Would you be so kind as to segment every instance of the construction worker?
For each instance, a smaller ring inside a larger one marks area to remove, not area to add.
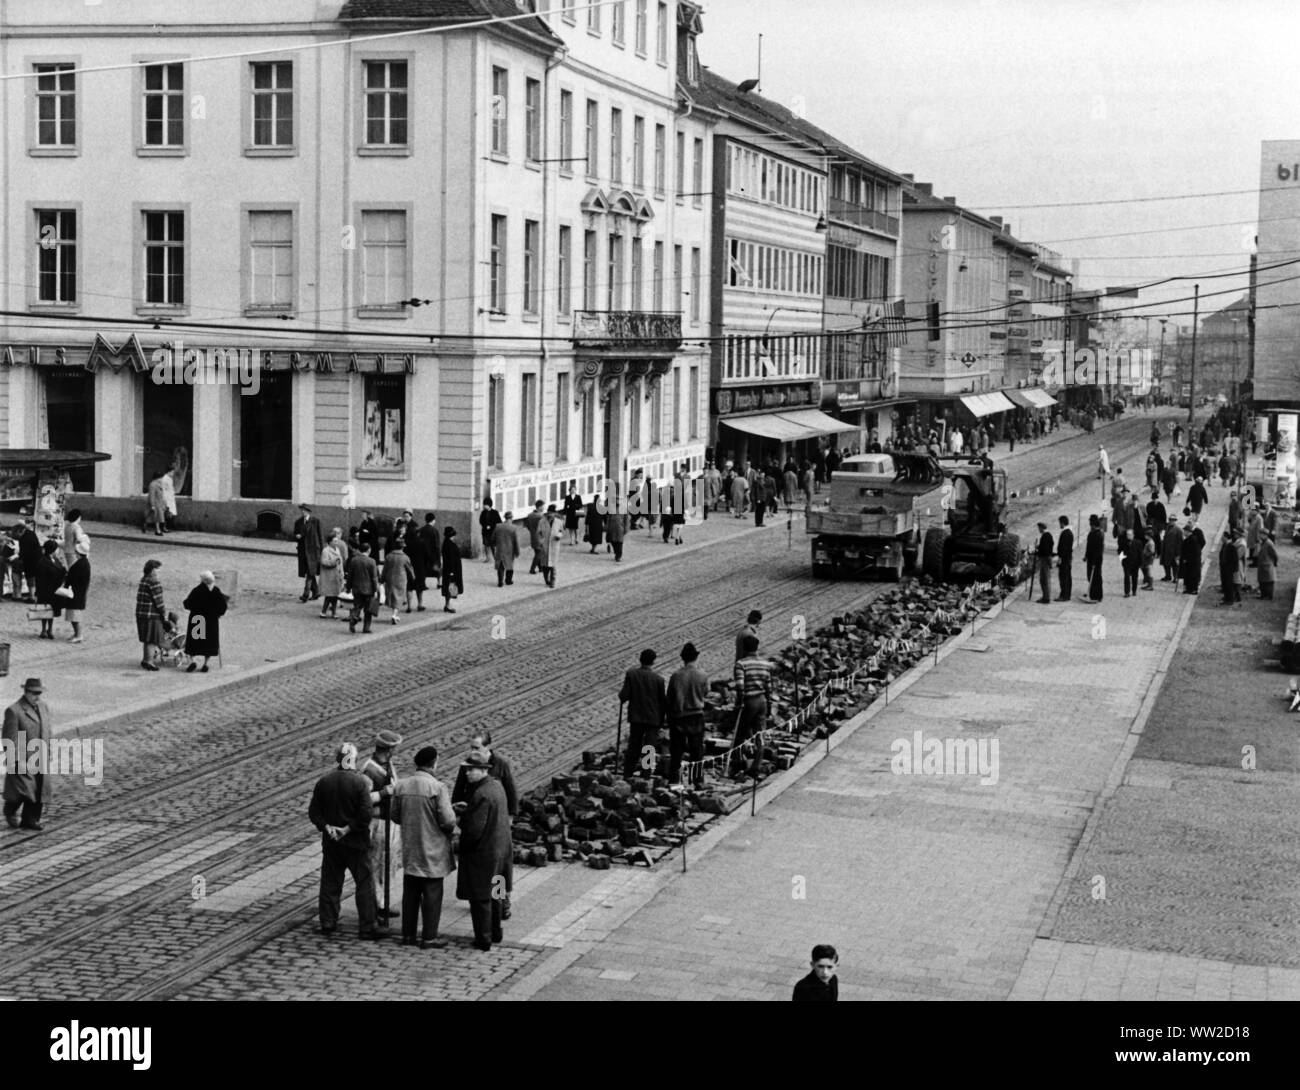
[[[379,926],[386,927],[388,919],[400,916],[400,911],[392,907],[390,901],[395,890],[400,898],[401,888],[401,849],[399,828],[390,820],[390,799],[396,792],[396,778],[392,765],[393,751],[402,743],[403,737],[387,729],[378,731],[374,743],[374,751],[359,771],[371,782],[372,820],[370,826],[370,868],[375,884]],[[385,876],[389,882],[385,888]]]

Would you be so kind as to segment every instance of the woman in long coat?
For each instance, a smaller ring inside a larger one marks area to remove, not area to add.
[[[341,529],[335,528],[331,530],[329,539],[321,552],[319,563],[319,587],[324,599],[319,617],[336,616],[338,603],[344,587],[344,575],[350,551],[343,539]]]
[[[1199,515],[1203,507],[1208,501],[1208,495],[1201,476],[1198,476],[1188,491],[1187,505],[1194,515]]]
[[[185,648],[186,654],[196,659],[201,655],[204,660],[200,672],[208,672],[210,658],[220,654],[220,619],[227,611],[228,602],[222,591],[216,587],[215,575],[210,570],[200,574],[200,582],[184,600],[183,606],[190,614],[187,623]],[[198,663],[194,661],[188,665],[187,672],[195,672]]]
[[[68,600],[53,593],[64,583],[67,573],[62,563],[62,553],[58,542],[50,538],[44,543],[35,578],[36,600],[37,605],[49,605],[52,611],[51,617],[41,619],[41,631],[38,638],[53,639],[53,622],[61,615],[64,602]]]
[[[138,586],[135,612],[138,637],[143,646],[141,665],[143,669],[154,671],[159,669],[157,661],[165,635],[164,628],[167,613],[161,585],[155,573],[162,563],[154,558],[145,562],[142,578]]]
[[[590,552],[594,554],[604,541],[605,525],[605,516],[598,503],[598,499],[594,497],[592,502],[586,505],[585,534],[585,540],[591,544]]]
[[[65,583],[73,591],[72,598],[63,598],[61,604],[73,629],[73,635],[68,642],[75,643],[83,642],[81,629],[83,614],[87,607],[87,598],[91,575],[91,568],[89,560],[90,538],[82,531],[74,547],[74,561],[68,570]]]
[[[1273,534],[1263,530],[1260,539],[1260,543],[1257,555],[1257,575],[1259,583],[1259,595],[1261,599],[1272,599],[1273,595],[1278,557],[1273,540]]]
[[[1180,574],[1183,584],[1184,593],[1195,595],[1199,592],[1202,563],[1202,554],[1205,544],[1205,537],[1200,528],[1190,521],[1185,528],[1181,550],[1180,567]]]
[[[1172,581],[1175,577],[1175,573],[1179,571],[1183,538],[1183,531],[1176,522],[1168,526],[1163,536],[1161,547],[1161,563],[1164,573],[1162,581]]]
[[[730,500],[734,517],[741,518],[744,512],[748,483],[744,475],[737,473],[731,480]]]
[[[408,589],[414,578],[414,571],[410,560],[403,549],[403,539],[398,537],[390,546],[386,554],[383,566],[382,577],[387,602],[392,609],[391,624],[397,624],[399,611],[405,606],[409,613],[408,596]]]
[[[572,486],[563,502],[564,528],[569,537],[568,544],[574,545],[578,544],[578,531],[584,506],[580,497]]]
[[[1264,522],[1263,517],[1258,508],[1252,507],[1246,522],[1246,544],[1250,565],[1255,565],[1261,542],[1264,528]]]
[[[546,585],[553,588],[555,584],[555,570],[563,529],[553,508],[538,522],[537,535],[540,546],[537,555],[538,563],[543,572]]]
[[[442,549],[442,574],[441,589],[445,602],[443,611],[451,613],[457,612],[451,605],[451,600],[464,592],[462,562],[459,546],[455,540],[456,532],[454,527],[450,526],[445,528]]]
[[[419,611],[424,611],[423,594],[427,588],[428,562],[427,539],[417,531],[407,531],[405,552],[411,564],[412,576],[408,584],[408,594],[406,612],[411,613],[410,595],[414,595]]]

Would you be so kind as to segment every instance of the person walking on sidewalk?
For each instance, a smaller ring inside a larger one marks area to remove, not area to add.
[[[1204,506],[1208,501],[1208,494],[1206,490],[1203,477],[1198,475],[1195,479],[1194,484],[1189,488],[1185,512],[1195,516],[1199,516]]]
[[[1119,549],[1124,579],[1124,597],[1136,596],[1138,585],[1138,576],[1141,566],[1143,540],[1133,533],[1127,531],[1121,534]]]
[[[153,523],[155,536],[161,536],[167,532],[166,525],[167,509],[164,494],[161,472],[154,472],[147,486],[147,500],[145,530],[147,534],[150,521]]]
[[[1074,543],[1074,535],[1067,516],[1060,516],[1058,520],[1060,526],[1057,543],[1059,590],[1058,602],[1069,602],[1072,598],[1072,558]]]
[[[750,492],[750,498],[753,508],[756,527],[763,527],[768,504],[768,498],[766,490],[766,475],[760,470],[755,476]]]
[[[1054,542],[1045,522],[1040,521],[1036,524],[1040,535],[1036,550],[1037,573],[1041,590],[1041,596],[1038,600],[1040,604],[1051,604],[1050,584],[1051,580],[1051,567],[1054,550]]]
[[[371,545],[362,540],[357,551],[347,561],[346,580],[353,597],[353,604],[348,616],[349,632],[354,634],[359,620],[364,620],[363,634],[372,632],[372,618],[378,614],[378,606],[375,600],[379,585],[379,574],[377,565],[370,554]]]
[[[1158,556],[1162,547],[1163,537],[1168,525],[1168,515],[1167,510],[1159,498],[1159,489],[1151,489],[1151,499],[1146,506],[1146,524],[1149,531],[1153,531],[1156,551]]]
[[[450,602],[464,593],[462,559],[456,537],[456,532],[454,526],[447,526],[444,531],[444,537],[442,549],[442,592],[444,599],[444,612],[456,613]]]
[[[1109,482],[1110,470],[1109,457],[1104,445],[1098,444],[1098,476],[1101,482],[1101,497],[1105,500],[1107,487]]]
[[[1102,566],[1106,548],[1105,535],[1101,528],[1101,518],[1097,515],[1090,515],[1090,531],[1085,544],[1085,565],[1089,588],[1087,601],[1094,604],[1099,603],[1103,600]]]
[[[2,738],[6,744],[1,759],[5,762],[3,797],[3,813],[9,827],[42,832],[41,815],[51,796],[52,784],[42,765],[28,765],[25,771],[19,772],[16,756],[14,767],[8,767],[9,753],[26,754],[32,741],[46,746],[53,739],[53,722],[50,710],[41,697],[44,688],[39,678],[29,678],[24,682],[22,698],[4,711]]]
[[[699,654],[693,643],[687,642],[681,651],[682,667],[672,674],[667,685],[667,712],[669,725],[670,755],[669,782],[679,783],[683,754],[689,763],[690,781],[695,788],[701,786],[703,781],[703,758],[704,714],[709,685],[707,675],[696,665]]]
[[[457,881],[457,898],[468,901],[474,937],[474,946],[481,951],[490,951],[492,944],[503,942],[503,904],[512,889],[512,849],[510,820],[502,785],[490,776],[487,760],[478,754],[470,753],[463,763],[470,788],[470,797],[459,819],[460,831],[458,847],[460,859]]]
[[[167,614],[162,588],[155,571],[163,565],[156,559],[149,559],[144,563],[142,580],[138,583],[135,613],[138,637],[143,647],[141,667],[154,672],[159,669],[158,662],[165,636],[164,628]]]
[[[91,577],[91,567],[89,559],[90,538],[82,531],[74,546],[74,560],[68,570],[64,584],[71,593],[70,597],[57,595],[74,632],[68,642],[78,644],[83,642],[82,627]]]
[[[547,587],[555,588],[555,569],[563,533],[562,524],[557,516],[556,505],[550,503],[543,518],[538,524],[536,537],[538,549],[537,558],[543,579]]]
[[[1167,527],[1162,539],[1160,553],[1160,560],[1163,571],[1162,581],[1174,581],[1179,568],[1183,538],[1183,532],[1178,523],[1174,522]]]
[[[405,554],[404,541],[398,537],[387,551],[384,562],[382,577],[386,601],[391,608],[391,624],[397,625],[400,611],[408,607],[409,588],[415,577],[414,570],[409,557]]]
[[[438,754],[436,747],[426,745],[415,754],[416,773],[400,780],[391,801],[391,818],[401,831],[403,883],[401,917],[402,945],[415,946],[417,922],[422,922],[420,949],[443,949],[448,943],[438,935],[444,891],[444,880],[456,867],[451,845],[458,830],[448,787],[435,776]]]
[[[205,571],[200,574],[200,582],[183,601],[183,608],[189,612],[186,631],[185,653],[193,658],[186,670],[191,673],[198,669],[197,659],[201,656],[204,660],[200,672],[208,672],[211,657],[220,655],[220,618],[226,614],[228,602],[225,595],[216,585],[214,572]]]
[[[628,530],[628,515],[618,509],[619,500],[616,492],[614,498],[614,505],[610,507],[605,517],[605,531],[608,542],[613,550],[615,562],[620,562],[623,558],[624,541]]]
[[[423,596],[427,588],[427,580],[429,573],[429,557],[428,546],[429,536],[425,535],[423,526],[418,531],[412,526],[406,537],[405,551],[411,564],[412,577],[408,582],[406,601],[406,613],[412,612],[412,600],[414,600],[418,611],[424,611]],[[437,537],[436,526],[432,536]]]
[[[484,562],[488,563],[491,558],[493,536],[496,528],[502,521],[502,515],[496,511],[492,498],[485,496],[479,516],[479,523],[484,551]],[[436,542],[430,546],[432,556],[438,553],[438,546]]]
[[[538,526],[544,518],[544,501],[537,500],[532,511],[527,515],[523,521],[530,538],[530,546],[533,554],[528,574],[534,574],[538,572],[541,566],[539,557],[540,545],[538,534]]]
[[[1259,598],[1266,600],[1272,600],[1274,592],[1275,574],[1278,561],[1278,556],[1274,542],[1272,533],[1263,530],[1257,555],[1257,576],[1259,584]]]
[[[1246,543],[1249,566],[1253,567],[1257,565],[1258,554],[1264,534],[1264,519],[1258,508],[1252,507],[1246,519]]]
[[[512,512],[506,511],[503,520],[494,527],[490,542],[491,552],[494,559],[498,578],[498,587],[513,585],[514,564],[519,555],[519,548],[515,524],[513,523]]]
[[[1140,570],[1143,577],[1142,589],[1148,591],[1154,591],[1154,585],[1152,575],[1152,566],[1157,555],[1154,530],[1147,528],[1145,538],[1141,541],[1142,546],[1140,562]]]
[[[792,1002],[838,1002],[838,980],[836,974],[838,955],[834,947],[827,944],[820,944],[812,947],[811,960],[811,971],[793,986]]]
[[[309,504],[303,503],[300,506],[301,515],[294,524],[294,535],[297,543],[298,561],[298,575],[304,579],[304,588],[299,601],[306,602],[321,597],[318,585],[319,563],[320,555],[323,548],[323,530],[319,518],[315,517]]]
[[[356,770],[358,752],[355,745],[345,742],[336,751],[336,768],[321,778],[315,786],[308,812],[309,821],[321,832],[322,858],[318,908],[321,934],[330,935],[337,931],[345,871],[353,877],[361,940],[376,940],[384,937],[377,929],[377,909],[369,857],[369,837],[372,812],[369,781]]]
[[[590,553],[595,555],[600,545],[604,544],[605,522],[605,514],[599,495],[593,495],[592,501],[586,505],[585,512],[584,535],[583,540],[590,545]]]
[[[1204,534],[1195,521],[1189,519],[1184,529],[1180,565],[1180,575],[1183,585],[1183,592],[1192,595],[1198,595],[1201,577],[1202,563],[1202,554],[1206,543]]]
[[[373,875],[380,927],[387,927],[387,919],[397,917],[400,913],[391,907],[391,893],[400,887],[397,881],[401,866],[401,848],[400,831],[392,824],[390,801],[396,790],[396,775],[393,768],[393,753],[403,740],[401,734],[385,729],[377,732],[371,757],[361,766],[360,771],[370,784],[370,801],[373,808],[369,842],[370,868]],[[386,866],[389,880],[386,898],[385,880]]]
[[[319,579],[319,586],[324,599],[319,616],[323,618],[336,616],[338,600],[343,591],[344,577],[349,550],[342,538],[341,528],[333,528],[329,539],[321,551]]]
[[[644,748],[657,749],[659,736],[665,722],[667,701],[665,680],[653,669],[657,654],[653,649],[645,649],[640,653],[639,666],[628,670],[618,695],[620,702],[628,705],[627,719],[629,724],[628,741],[623,763],[624,779],[631,779],[639,769],[650,771],[654,766],[646,767]]]

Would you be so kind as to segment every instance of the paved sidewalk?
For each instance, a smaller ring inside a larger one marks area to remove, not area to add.
[[[855,731],[837,734],[829,755],[750,819],[746,809],[723,822],[712,847],[693,845],[689,872],[639,875],[636,885],[534,933],[556,952],[489,996],[498,999],[788,999],[792,983],[807,971],[808,950],[816,942],[832,942],[841,951],[840,988],[844,999],[1300,997],[1300,972],[1089,946],[1087,950],[1037,937],[1085,831],[1123,772],[1155,680],[1192,601],[1166,584],[1126,602],[1113,543],[1106,559],[1104,605],[1036,604],[1021,592],[999,615]],[[924,738],[998,743],[996,783],[982,784],[980,775],[900,775],[890,769],[896,742],[910,751],[916,731]],[[1212,527],[1223,517],[1221,505],[1204,520]]]

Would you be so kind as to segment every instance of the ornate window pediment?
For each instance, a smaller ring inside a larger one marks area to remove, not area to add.
[[[589,214],[607,214],[610,210],[610,204],[608,198],[599,188],[593,187],[584,197],[580,206],[582,212]]]
[[[644,198],[641,198],[636,201],[634,216],[638,223],[648,223],[654,220],[654,209],[650,202]]]
[[[629,191],[623,190],[612,194],[609,204],[609,211],[616,215],[635,217],[637,210],[637,200]]]

